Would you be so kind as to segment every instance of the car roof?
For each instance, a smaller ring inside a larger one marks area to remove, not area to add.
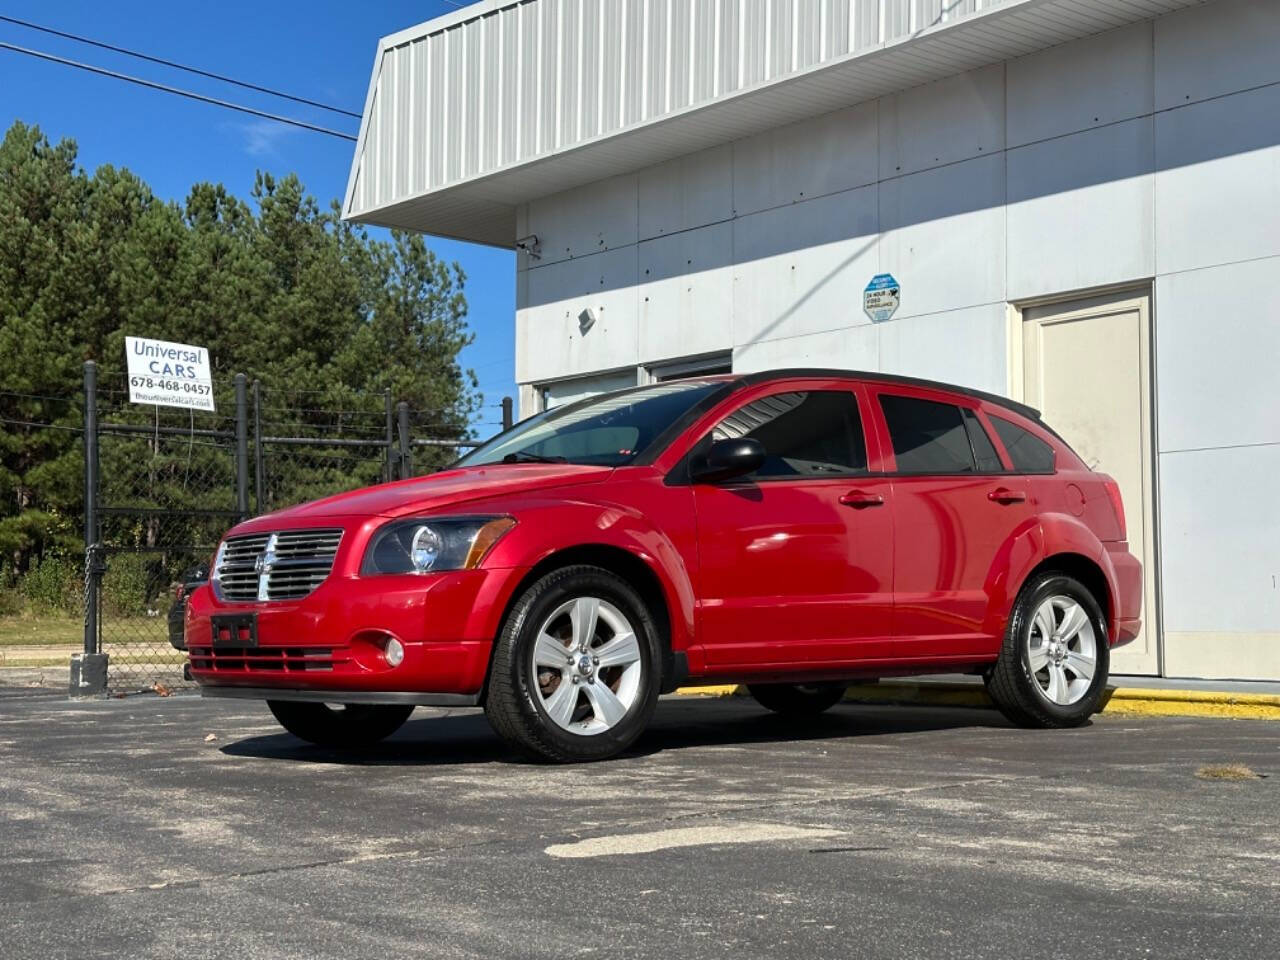
[[[934,389],[980,399],[1005,408],[1029,419],[1042,423],[1040,411],[1028,405],[1003,396],[951,383],[907,376],[877,372],[830,368],[784,368],[730,376],[742,385],[802,378],[822,378],[847,379]]]

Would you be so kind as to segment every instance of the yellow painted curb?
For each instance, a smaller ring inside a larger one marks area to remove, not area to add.
[[[711,685],[707,686],[681,687],[675,691],[676,695],[702,697],[726,697],[738,695],[746,695],[745,687],[737,685]]]
[[[1135,715],[1208,716],[1266,719],[1280,719],[1280,695],[1236,693],[1224,691],[1197,691],[1120,687],[1110,691],[1103,711],[1108,713]]]
[[[1206,716],[1280,720],[1280,695],[1236,693],[1227,691],[1200,691],[1123,687],[1108,689],[1102,712],[1119,715]],[[891,681],[882,683],[856,684],[847,689],[846,700],[863,703],[890,703],[894,704],[990,708],[994,705],[983,689],[972,684],[918,683],[907,681]],[[675,692],[684,696],[722,697],[746,694],[745,687],[730,685],[683,687]]]

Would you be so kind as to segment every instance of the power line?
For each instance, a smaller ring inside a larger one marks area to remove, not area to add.
[[[348,110],[244,81],[148,54],[5,15],[0,15],[1,21],[128,56],[258,92],[351,117],[360,119],[362,115]]]
[[[74,60],[0,41],[0,48],[124,81],[159,91],[173,94],[208,104],[217,106],[339,138],[352,142],[356,141],[357,137],[343,132],[204,95]]]

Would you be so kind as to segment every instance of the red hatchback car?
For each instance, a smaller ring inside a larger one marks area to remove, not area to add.
[[[1045,727],[1081,724],[1098,709],[1108,674],[1109,649],[1137,636],[1142,592],[1141,565],[1129,552],[1117,483],[1089,469],[1032,409],[1001,397],[931,382],[847,371],[791,370],[666,382],[602,395],[538,414],[502,433],[442,473],[351,492],[250,520],[231,530],[218,548],[209,584],[191,594],[185,626],[191,673],[206,695],[264,699],[284,728],[315,744],[349,747],[372,743],[399,728],[416,705],[482,705],[496,732],[526,751],[561,762],[604,758],[627,748],[645,728],[660,694],[684,685],[741,682],[764,707],[787,714],[814,714],[837,704],[851,679],[948,671],[980,673],[996,703],[1014,723]]]

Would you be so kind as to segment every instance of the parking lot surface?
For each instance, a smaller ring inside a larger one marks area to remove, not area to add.
[[[619,760],[570,768],[528,764],[505,750],[477,711],[421,710],[396,736],[362,758],[313,749],[281,732],[263,705],[182,697],[73,702],[45,693],[0,690],[0,953],[5,957],[323,958],[466,957],[1257,957],[1273,955],[1280,931],[1280,725],[1264,721],[1106,717],[1073,731],[1018,731],[988,711],[843,705],[816,721],[786,722],[743,700],[665,698],[639,747]],[[1248,780],[1205,779],[1206,767],[1242,763],[1261,777]]]

